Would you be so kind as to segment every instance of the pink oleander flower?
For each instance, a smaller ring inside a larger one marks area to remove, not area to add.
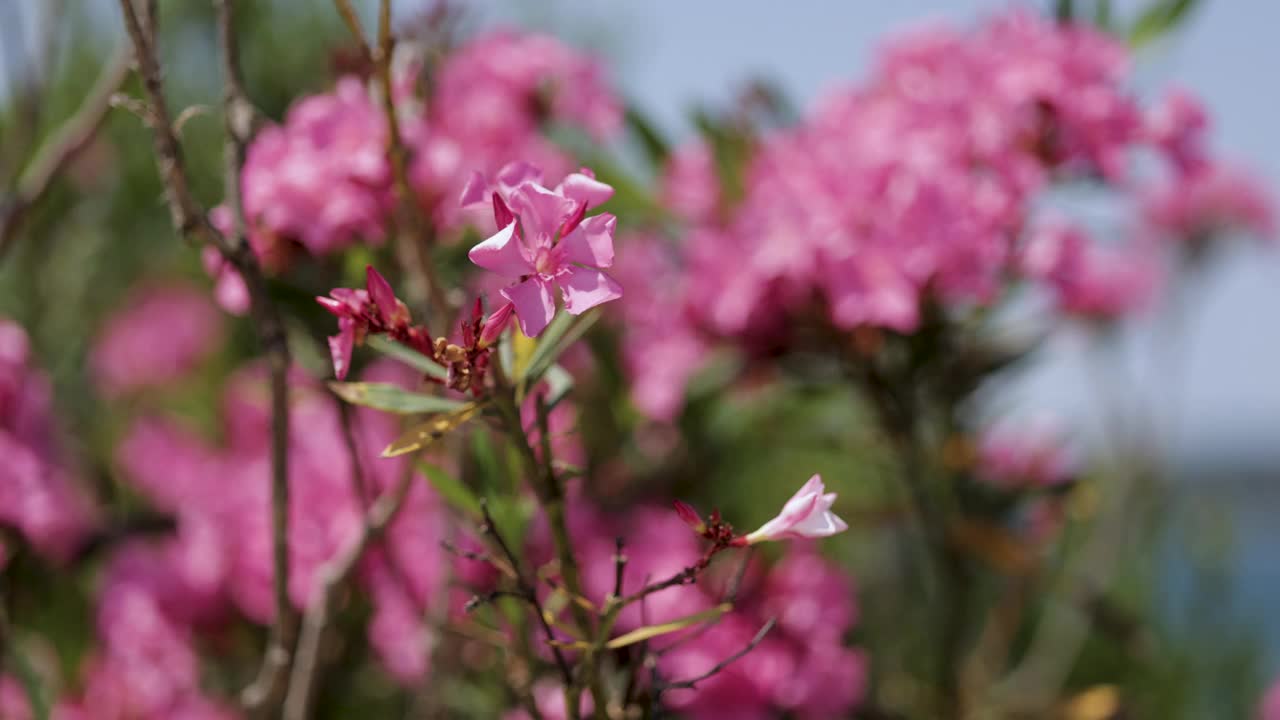
[[[746,537],[747,543],[752,544],[760,542],[785,539],[826,537],[842,532],[848,528],[847,524],[832,512],[831,508],[838,495],[826,492],[821,476],[815,474],[788,500],[780,514]]]
[[[1162,236],[1193,243],[1205,241],[1220,233],[1244,232],[1266,240],[1274,239],[1277,233],[1277,221],[1272,197],[1259,180],[1241,169],[1216,162],[1206,162],[1195,171],[1177,176],[1166,185],[1149,194],[1144,201],[1145,217],[1152,228]]]
[[[497,233],[473,247],[468,256],[474,264],[517,282],[501,291],[502,296],[512,303],[523,334],[535,338],[553,318],[556,307],[554,289],[559,288],[564,297],[564,310],[575,315],[622,296],[622,287],[601,269],[613,265],[613,236],[617,218],[607,212],[586,218],[586,211],[612,196],[612,188],[595,180],[589,171],[572,174],[552,191],[540,185],[541,173],[523,163],[504,168],[492,193],[495,220],[500,228]],[[464,205],[482,200],[486,194],[480,187],[485,183],[479,175],[463,195]]]
[[[221,340],[221,318],[206,293],[190,287],[173,286],[148,288],[135,293],[121,310],[110,317],[100,333],[91,351],[90,363],[94,377],[103,392],[113,396],[139,389],[165,384],[178,379],[188,373],[217,348]]]
[[[94,513],[88,500],[79,490],[58,452],[52,405],[52,388],[46,375],[34,365],[26,332],[14,322],[0,318],[0,459],[0,525],[16,529],[38,553],[59,561],[68,560],[94,526]]]
[[[1047,420],[1004,424],[989,428],[982,434],[978,444],[977,472],[980,478],[998,487],[1011,489],[1025,487],[1041,488],[1056,485],[1070,479],[1076,469],[1076,460],[1058,428]]]
[[[1150,141],[1160,150],[1181,176],[1200,171],[1207,159],[1207,151],[1205,147],[1205,136],[1209,126],[1208,114],[1200,100],[1185,90],[1176,89],[1167,93],[1159,103],[1148,111],[1145,121],[1145,133]]]
[[[1266,693],[1263,698],[1259,707],[1258,716],[1259,720],[1280,720],[1280,680],[1277,680]]]
[[[334,288],[328,297],[316,297],[317,302],[339,319],[339,333],[328,338],[336,378],[341,380],[347,376],[355,347],[363,343],[365,337],[370,334],[384,333],[429,357],[434,357],[431,339],[425,328],[411,326],[409,310],[406,305],[396,297],[388,281],[373,266],[366,266],[366,289]]]
[[[1108,320],[1141,309],[1152,300],[1162,275],[1161,261],[1151,248],[1138,244],[1125,248],[1105,248],[1094,242],[1077,225],[1050,219],[1034,230],[1019,259],[1021,271],[1031,278],[1044,283],[1054,292],[1059,308],[1070,315],[1093,320]]]
[[[249,147],[242,175],[243,204],[252,246],[267,268],[280,269],[286,265],[293,243],[316,255],[337,252],[359,241],[381,242],[392,201],[390,190],[391,175],[386,148],[386,123],[382,110],[363,83],[353,76],[340,79],[332,92],[305,97],[291,108],[283,125],[262,129]],[[225,205],[215,209],[211,218],[220,229],[230,229],[231,213]]]

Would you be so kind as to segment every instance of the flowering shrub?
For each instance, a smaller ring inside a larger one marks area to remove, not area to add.
[[[835,89],[791,120],[757,87],[734,109],[699,114],[700,136],[674,148],[611,85],[601,61],[550,36],[505,28],[467,36],[447,5],[393,26],[391,2],[382,1],[373,43],[347,0],[324,16],[348,25],[327,81],[313,73],[261,110],[273,69],[238,66],[261,39],[232,20],[233,1],[215,3],[225,78],[225,198],[207,213],[198,198],[208,180],[184,113],[169,117],[156,18],[120,1],[142,95],[114,99],[146,120],[174,230],[200,246],[203,285],[147,279],[117,310],[83,308],[94,341],[82,348],[43,304],[0,322],[0,717],[66,720],[413,717],[760,719],[1193,716],[1197,705],[1151,689],[1152,678],[1193,687],[1203,658],[1152,650],[1163,606],[1119,592],[1157,532],[1155,431],[1125,416],[1106,429],[1114,457],[1080,440],[1086,427],[1023,421],[1001,401],[1004,380],[1066,326],[1105,349],[1129,319],[1159,312],[1217,247],[1243,236],[1271,239],[1277,228],[1268,191],[1212,150],[1209,112],[1185,90],[1146,103],[1131,87],[1133,52],[1116,26],[1012,7],[968,27],[932,26],[890,40],[863,79]],[[1114,228],[1091,223],[1058,196],[1084,186],[1120,210]],[[1241,702],[1270,720],[1277,702],[1250,690]],[[643,139],[644,151],[615,161],[624,129]],[[1034,331],[1007,333],[1005,318],[1022,312]]]

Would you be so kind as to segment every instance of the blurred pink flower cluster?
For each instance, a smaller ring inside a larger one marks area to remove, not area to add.
[[[793,542],[781,560],[769,568],[755,561],[742,569],[743,554],[727,553],[704,573],[697,584],[666,588],[623,610],[616,625],[619,633],[643,626],[669,622],[718,605],[729,588],[738,583],[734,609],[711,626],[700,626],[652,640],[659,676],[668,683],[695,678],[746,647],[770,617],[777,623],[756,648],[698,685],[696,691],[671,690],[663,697],[666,704],[692,720],[757,719],[789,716],[816,719],[844,716],[864,698],[868,669],[865,654],[844,644],[845,636],[857,622],[858,610],[850,577],[805,542]],[[569,516],[570,530],[582,571],[583,592],[597,603],[613,592],[615,580],[615,539],[622,536],[627,560],[623,576],[623,593],[634,593],[647,583],[665,579],[696,563],[703,554],[702,542],[676,514],[665,508],[640,506],[621,515],[598,510],[585,502],[573,502]],[[535,697],[547,718],[563,717],[563,694],[546,686]],[[549,559],[551,554],[544,528],[534,528],[534,558]]]
[[[561,178],[573,168],[571,158],[543,135],[544,126],[553,122],[578,127],[602,139],[621,127],[621,106],[607,85],[600,63],[546,35],[500,30],[474,38],[449,55],[432,78],[430,95],[419,100],[414,94],[421,67],[411,62],[398,64],[395,88],[398,120],[409,159],[408,176],[419,201],[440,230],[452,230],[469,219],[458,207],[458,198],[474,170],[492,173],[516,159],[529,160],[543,168],[551,179]],[[249,149],[242,177],[243,202],[253,247],[269,268],[284,268],[296,247],[316,256],[336,252],[358,242],[381,244],[392,205],[392,171],[388,159],[386,118],[376,93],[353,75],[341,78],[331,92],[303,98],[291,108],[283,124],[262,130]],[[214,221],[225,229],[232,223],[230,209],[223,205],[214,211]],[[228,273],[210,258],[210,272]],[[222,295],[243,300],[230,285]]]
[[[1047,419],[1036,419],[1028,422],[1003,422],[986,429],[978,440],[976,467],[979,478],[994,486],[1007,489],[1046,488],[1067,481],[1077,470],[1077,459],[1065,442],[1060,428]]]
[[[37,552],[60,561],[70,559],[94,525],[94,514],[87,498],[78,491],[56,440],[50,382],[44,373],[34,364],[29,339],[23,328],[12,321],[0,317],[0,476],[0,525],[12,528]],[[5,565],[8,552],[0,543],[0,568]]]
[[[264,625],[273,619],[270,499],[270,425],[265,374],[256,367],[244,370],[228,384],[223,400],[223,444],[215,447],[172,419],[153,417],[138,420],[117,450],[117,459],[128,480],[152,505],[177,517],[177,535],[149,550],[154,558],[149,565],[165,582],[152,585],[154,600],[180,628],[187,629],[239,615]],[[365,507],[375,496],[388,491],[408,469],[404,461],[381,459],[377,454],[399,433],[395,416],[364,410],[353,412],[352,440],[358,450],[359,468],[353,468],[335,399],[296,372],[291,380],[289,594],[294,605],[303,609],[315,601],[322,568],[353,543],[361,532]],[[368,639],[392,674],[405,682],[422,681],[428,670],[430,640],[422,611],[439,595],[447,569],[440,545],[449,524],[426,483],[414,480],[402,510],[357,569],[358,582],[373,600]],[[366,380],[404,381],[399,369],[377,364],[366,373]],[[100,602],[109,600],[115,584],[109,580]]]
[[[821,318],[842,331],[867,326],[910,334],[918,327],[924,303],[940,302],[949,307],[988,306],[1002,299],[1017,278],[1049,286],[1063,314],[1111,318],[1142,306],[1156,290],[1165,263],[1149,232],[1130,233],[1136,240],[1108,248],[1082,228],[1043,217],[1049,189],[1064,181],[1101,183],[1142,210],[1133,217],[1177,238],[1226,229],[1268,234],[1274,229],[1268,200],[1254,182],[1211,157],[1203,136],[1208,121],[1195,99],[1177,94],[1147,113],[1125,86],[1129,53],[1119,41],[1090,27],[1058,23],[1024,9],[998,14],[971,32],[938,25],[902,36],[884,47],[869,79],[829,95],[796,126],[764,135],[749,162],[743,196],[730,208],[719,182],[714,155],[705,145],[694,145],[673,153],[660,195],[687,226],[674,249],[651,239],[624,240],[622,252],[655,269],[634,271],[662,288],[649,293],[633,280],[622,310],[629,332],[627,352],[637,406],[656,418],[670,418],[679,408],[682,382],[691,370],[664,359],[664,352],[696,357],[708,337],[751,342],[776,338],[795,323]],[[1137,170],[1143,149],[1160,155],[1159,180]],[[679,280],[655,275],[662,266],[677,269]]]
[[[217,349],[222,340],[222,318],[207,294],[194,287],[176,286],[149,287],[135,292],[103,327],[91,351],[90,366],[99,388],[110,397],[149,387],[163,385],[181,378]]]

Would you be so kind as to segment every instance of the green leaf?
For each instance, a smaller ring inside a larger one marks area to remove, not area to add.
[[[483,406],[480,402],[468,402],[453,411],[436,415],[410,428],[383,450],[382,457],[387,458],[395,457],[423,450],[464,424],[477,414]]]
[[[604,645],[608,649],[618,649],[662,635],[681,630],[706,621],[715,619],[732,609],[732,603],[723,603],[715,607],[677,620],[662,624],[643,627],[610,640]]]
[[[1054,12],[1055,18],[1059,23],[1068,23],[1072,21],[1075,16],[1073,0],[1056,0]]]
[[[546,404],[548,412],[556,407],[559,402],[564,399],[574,386],[574,377],[558,363],[550,367],[545,374],[548,389]]]
[[[391,383],[351,382],[330,381],[327,385],[334,393],[347,402],[352,404],[400,414],[437,413],[454,411],[464,406],[466,402],[423,393],[409,391]]]
[[[445,501],[455,508],[464,511],[469,515],[477,517],[481,516],[480,503],[471,490],[460,480],[436,465],[424,462],[419,462],[418,467],[433,487]]]
[[[26,656],[11,644],[8,656],[25,694],[32,712],[33,717],[37,720],[48,720],[50,716],[50,709],[48,701],[43,690],[39,676],[29,662]]]
[[[566,349],[579,339],[591,328],[600,317],[598,309],[576,317],[564,312],[557,315],[540,336],[538,345],[530,359],[526,371],[521,379],[525,382],[526,389],[542,377]]]
[[[653,168],[661,168],[665,163],[670,153],[670,144],[647,116],[634,105],[628,105],[625,111],[624,117],[627,128],[634,134]]]
[[[446,369],[431,359],[412,349],[395,342],[381,335],[367,337],[366,343],[376,351],[405,363],[429,376],[439,379],[444,379],[448,376]]]
[[[1199,0],[1157,0],[1138,17],[1129,33],[1129,42],[1132,47],[1139,48],[1153,41],[1175,29],[1197,5]]]

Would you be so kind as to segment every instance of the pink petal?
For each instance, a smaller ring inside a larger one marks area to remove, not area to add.
[[[522,228],[531,245],[536,246],[544,240],[550,240],[576,208],[576,203],[568,198],[552,192],[541,186],[531,183],[525,183],[515,190],[509,199],[512,210],[520,216]]]
[[[481,267],[505,277],[516,278],[533,273],[535,269],[525,256],[523,247],[516,233],[516,223],[512,222],[489,238],[474,246],[470,251],[468,256],[472,262]]]
[[[496,180],[501,189],[510,192],[526,183],[541,184],[543,178],[542,171],[534,165],[524,161],[514,161],[501,168],[496,175]]]
[[[557,188],[560,193],[574,201],[585,202],[589,208],[596,208],[611,198],[615,190],[610,186],[597,180],[593,177],[580,172],[567,175]]]
[[[355,322],[350,318],[342,318],[339,322],[340,329],[339,333],[328,338],[328,342],[334,367],[335,377],[340,380],[345,378],[349,369],[354,348],[355,336]]]
[[[366,285],[369,295],[376,307],[378,313],[384,323],[390,325],[394,323],[398,304],[394,291],[388,281],[370,264],[366,269]]]
[[[557,279],[564,296],[566,312],[577,315],[603,303],[620,298],[622,294],[622,287],[607,274],[594,268],[573,267],[565,270],[564,274]]]
[[[474,171],[463,189],[459,202],[460,207],[465,207],[476,204],[485,202],[489,189],[489,184],[483,175],[478,171]]]
[[[527,337],[535,337],[542,332],[555,314],[555,304],[550,282],[538,276],[534,276],[516,285],[501,290],[501,295],[513,303],[522,331]]]
[[[577,264],[600,268],[607,268],[611,266],[614,258],[613,237],[616,224],[616,217],[606,213],[587,218],[572,232],[562,239],[561,245],[564,249],[564,260]]]

